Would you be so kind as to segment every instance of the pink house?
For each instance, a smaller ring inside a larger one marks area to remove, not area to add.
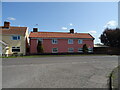
[[[93,52],[94,38],[88,33],[74,33],[74,29],[71,29],[70,32],[38,32],[38,29],[37,28],[33,28],[33,32],[31,32],[29,37],[30,39],[30,53],[33,54],[37,54],[37,49],[38,41],[40,40],[42,44],[44,51],[44,53],[75,53],[79,52],[77,53],[82,53],[82,48],[84,44],[86,44],[89,50],[89,52]]]

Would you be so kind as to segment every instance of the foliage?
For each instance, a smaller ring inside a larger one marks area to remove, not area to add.
[[[88,48],[86,44],[84,44],[83,47],[83,53],[87,53],[88,52]]]
[[[43,48],[42,43],[39,39],[38,41],[37,50],[38,53],[43,53],[44,52]]]
[[[113,29],[106,28],[103,32],[100,37],[101,43],[103,43],[105,45],[112,47],[119,47],[120,49],[120,29],[119,28]]]

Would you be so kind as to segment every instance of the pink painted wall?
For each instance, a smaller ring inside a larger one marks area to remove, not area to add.
[[[44,53],[52,53],[52,48],[58,48],[58,53],[68,52],[68,48],[74,48],[74,52],[78,52],[78,48],[82,48],[85,43],[89,48],[93,48],[93,44],[94,46],[93,41],[94,40],[83,40],[83,43],[82,44],[78,44],[78,40],[76,39],[74,39],[74,43],[72,44],[68,44],[68,39],[58,39],[58,44],[52,44],[52,39],[43,39],[43,41],[42,45],[43,43]],[[37,53],[37,41],[34,39],[29,41],[31,42],[30,49],[30,53]]]
[[[37,39],[30,39],[30,53],[37,53]]]

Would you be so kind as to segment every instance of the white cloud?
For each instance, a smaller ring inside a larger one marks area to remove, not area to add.
[[[110,21],[103,27],[105,28],[109,27],[107,28],[117,27],[118,23],[116,21],[112,20]]]
[[[73,24],[71,23],[68,25],[73,26]]]
[[[96,34],[98,32],[93,30],[88,32],[88,33],[92,34]]]
[[[63,30],[66,30],[68,28],[66,27],[62,27]]]
[[[8,17],[7,20],[12,20],[12,21],[16,20],[16,18],[10,17]]]

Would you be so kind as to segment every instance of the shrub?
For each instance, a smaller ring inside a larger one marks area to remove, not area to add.
[[[42,43],[39,39],[37,47],[37,52],[39,53],[43,53],[44,52],[42,44]]]
[[[86,44],[84,44],[83,47],[83,53],[88,53],[88,48]]]

